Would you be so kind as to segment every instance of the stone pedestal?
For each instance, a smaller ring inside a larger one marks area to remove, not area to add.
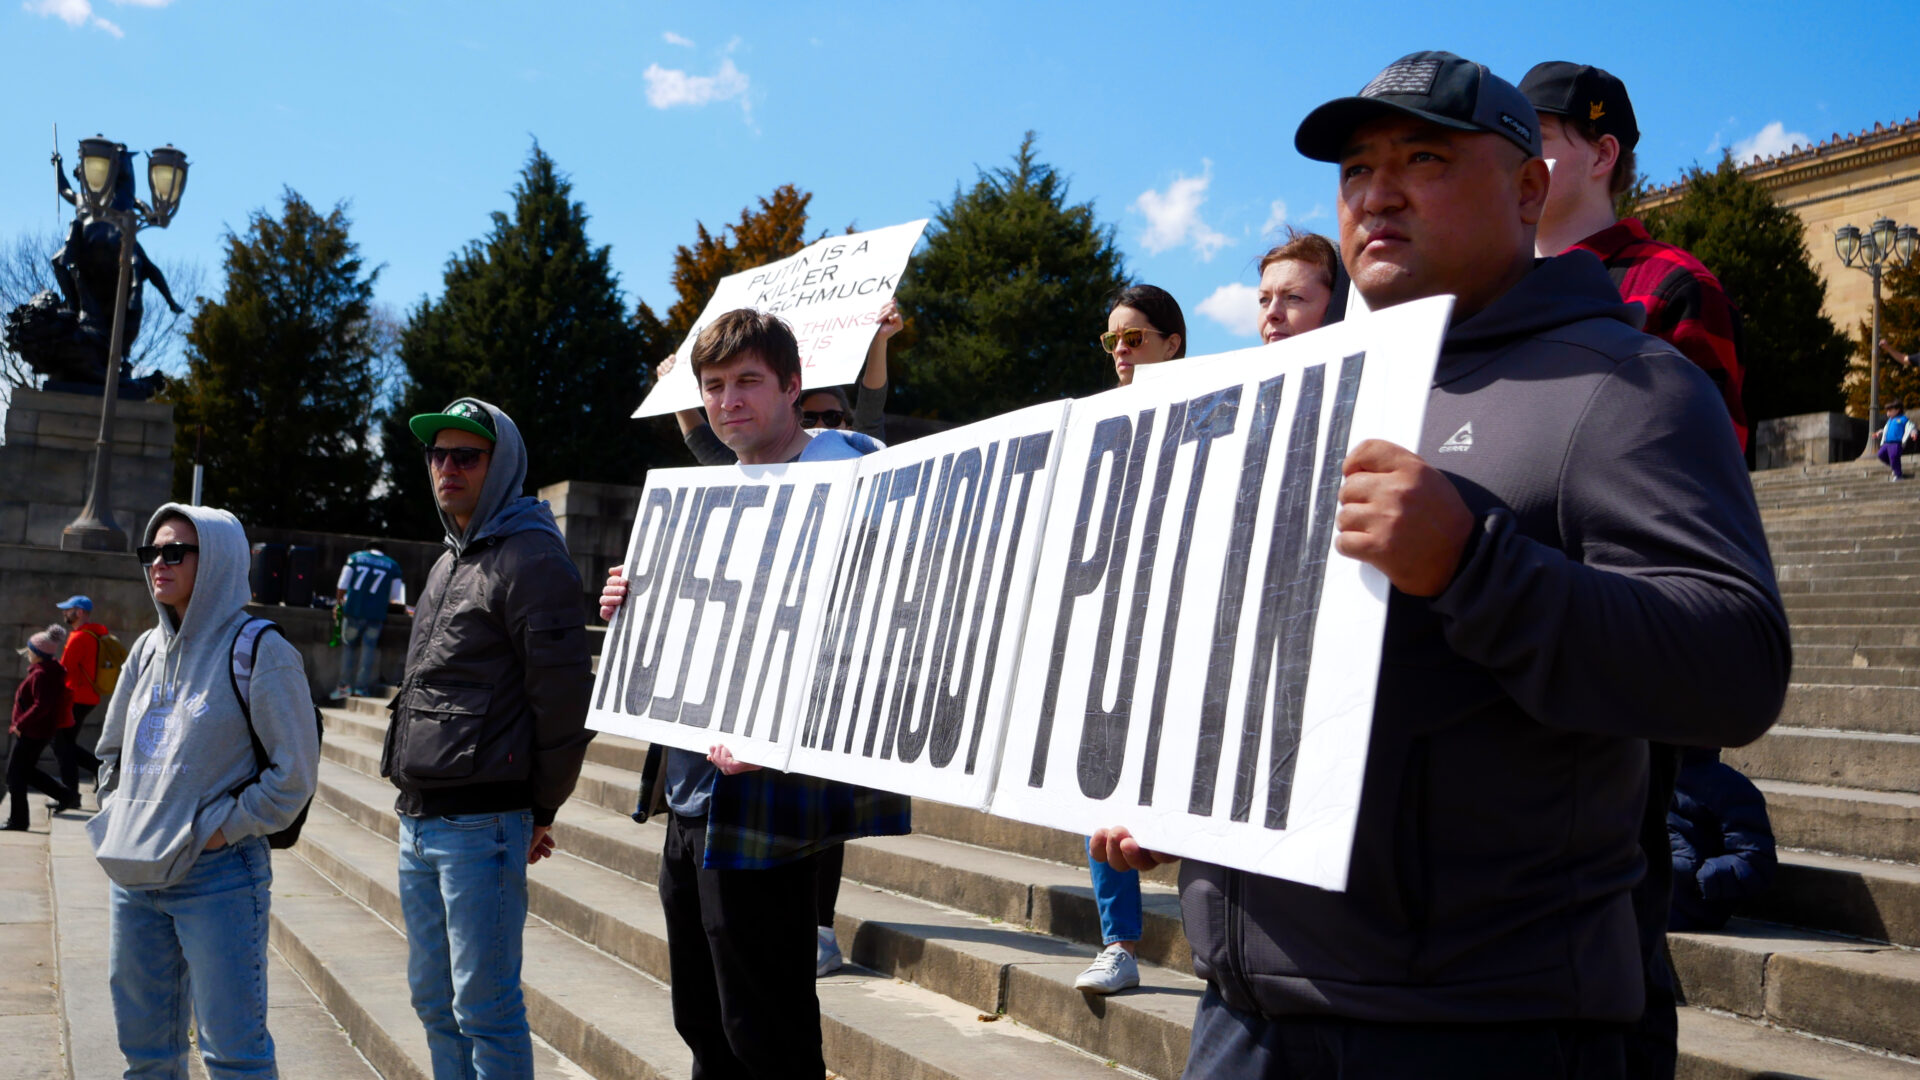
[[[597,599],[609,568],[625,561],[630,534],[639,510],[643,487],[580,481],[565,481],[539,488],[538,497],[548,501],[582,579],[590,606],[597,613]]]
[[[1822,412],[1759,421],[1754,430],[1755,470],[1846,462],[1857,457],[1866,440],[1867,431],[1865,422],[1838,412]]]
[[[5,444],[0,446],[0,543],[60,547],[62,529],[76,517],[86,502],[102,402],[98,396],[15,389],[6,415]],[[115,522],[135,544],[153,510],[172,497],[173,408],[170,403],[121,400],[117,402],[112,477],[112,505]]]

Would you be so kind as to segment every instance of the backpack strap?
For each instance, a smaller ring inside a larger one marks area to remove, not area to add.
[[[264,771],[270,760],[253,724],[250,705],[250,688],[252,675],[255,668],[261,640],[268,632],[284,634],[278,624],[268,619],[249,616],[238,629],[231,649],[230,682],[245,719],[258,771]]]

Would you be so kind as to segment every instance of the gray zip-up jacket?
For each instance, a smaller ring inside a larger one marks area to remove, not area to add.
[[[249,546],[241,523],[227,511],[170,503],[159,507],[146,526],[142,543],[149,543],[165,518],[177,514],[190,519],[198,533],[198,561],[193,591],[182,620],[156,601],[157,626],[137,637],[107,708],[98,745],[100,811],[86,825],[97,858],[110,878],[128,889],[161,888],[183,880],[217,829],[229,843],[285,829],[314,794],[320,750],[310,691],[300,653],[281,634],[262,634],[249,688],[254,729],[270,761],[264,770],[258,769],[231,671],[234,639],[247,618]]]
[[[1321,1014],[1391,1022],[1470,1022],[1562,1019],[1633,1021],[1642,1013],[1641,956],[1628,892],[1645,866],[1636,840],[1648,782],[1646,741],[1736,746],[1761,736],[1780,711],[1791,666],[1788,630],[1750,483],[1718,390],[1700,370],[1661,341],[1638,332],[1639,310],[1623,303],[1598,259],[1581,251],[1543,261],[1507,295],[1449,329],[1428,404],[1420,456],[1448,475],[1478,521],[1454,582],[1432,600],[1393,593],[1348,890],[1341,894],[1189,861],[1181,873],[1183,911],[1198,973],[1218,985],[1229,1005],[1272,1015]]]
[[[583,582],[546,503],[520,494],[526,475],[526,452],[517,428],[504,412],[485,404],[495,421],[497,438],[475,513],[464,530],[442,511],[448,550],[433,566],[416,607],[403,684],[393,701],[380,771],[399,789],[397,811],[415,817],[531,809],[538,825],[549,825],[573,788],[593,733],[584,728],[592,684]]]

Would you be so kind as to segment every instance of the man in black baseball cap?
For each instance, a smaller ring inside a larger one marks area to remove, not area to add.
[[[1455,320],[1469,317],[1527,275],[1532,266],[1532,237],[1549,178],[1540,156],[1539,125],[1534,110],[1517,90],[1483,66],[1446,52],[1416,52],[1391,64],[1354,96],[1329,101],[1310,112],[1296,131],[1295,146],[1308,158],[1340,164],[1342,259],[1361,293],[1374,308],[1443,292],[1456,296]]]
[[[1344,456],[1336,551],[1378,569],[1392,587],[1347,889],[1338,893],[1191,861],[1181,872],[1181,901],[1197,974],[1208,981],[1193,1028],[1187,1077],[1621,1077],[1626,1027],[1642,1013],[1642,966],[1629,890],[1645,869],[1638,836],[1647,772],[1646,738],[1716,746],[1751,741],[1771,723],[1784,699],[1789,665],[1787,626],[1744,465],[1710,381],[1665,344],[1644,334],[1598,260],[1583,252],[1536,261],[1534,237],[1549,183],[1532,106],[1484,67],[1446,53],[1415,53],[1391,65],[1360,92],[1314,109],[1295,138],[1306,155],[1338,163],[1340,244],[1355,285],[1373,309],[1443,293],[1456,297],[1416,447],[1365,439]],[[1116,865],[1149,866],[1160,860],[1116,828],[1095,833],[1094,854]]]

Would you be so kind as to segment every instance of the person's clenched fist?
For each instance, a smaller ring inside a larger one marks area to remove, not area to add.
[[[1450,584],[1474,525],[1473,516],[1448,478],[1412,452],[1385,440],[1369,439],[1352,448],[1345,460],[1339,498],[1337,552],[1378,568],[1396,588],[1409,595],[1428,597],[1439,594]]]

